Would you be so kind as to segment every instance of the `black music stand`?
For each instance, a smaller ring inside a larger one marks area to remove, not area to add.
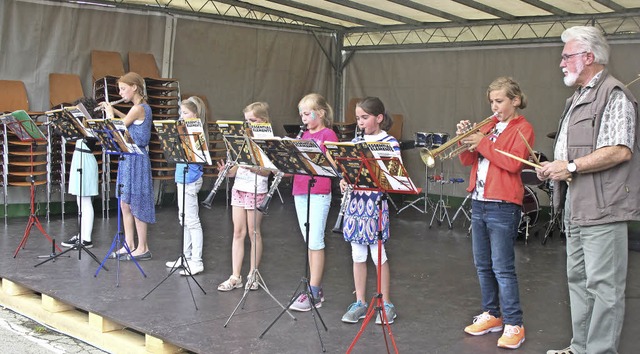
[[[92,132],[86,130],[82,124],[82,118],[88,119],[88,113],[81,102],[78,106],[68,107],[59,110],[45,112],[50,118],[50,123],[55,127],[54,131],[66,140],[73,141],[82,141],[84,146],[87,146],[86,141],[87,138],[96,138]],[[75,250],[78,250],[78,260],[81,260],[82,251],[84,251],[97,263],[103,268],[108,271],[108,269],[102,265],[97,257],[83,244],[82,231],[82,205],[83,165],[84,158],[80,155],[80,165],[77,171],[80,176],[79,192],[80,200],[78,215],[78,236],[75,244],[68,249],[58,254],[53,254],[48,258],[33,267],[36,267],[53,260],[65,254]],[[92,154],[92,150],[79,147],[75,148],[82,154]]]
[[[13,255],[15,259],[19,251],[25,247],[32,228],[35,225],[45,237],[52,244],[53,254],[55,254],[55,250],[62,251],[44,229],[36,214],[35,205],[35,192],[36,186],[34,174],[34,150],[38,143],[47,141],[46,137],[40,130],[28,114],[24,110],[20,110],[8,114],[0,115],[0,121],[10,130],[23,142],[30,142],[29,162],[30,168],[29,183],[30,181],[30,213],[23,236]]]
[[[267,156],[248,136],[237,136],[225,135],[224,138],[229,157],[233,159],[235,164],[257,167],[259,171],[266,166],[270,166],[272,170],[276,169]],[[283,310],[287,312],[292,319],[297,319],[288,310],[288,308],[281,304],[269,290],[259,271],[259,268],[256,261],[256,267],[253,274],[252,282],[254,282],[266,292]],[[223,326],[226,327],[239,308],[243,308],[251,288],[250,279],[247,279],[243,295]],[[256,240],[257,226],[257,212],[259,212],[257,202],[257,173],[255,173],[254,184],[254,204],[256,208],[254,211],[254,224],[253,243],[255,244]],[[254,247],[254,254],[250,255],[256,260],[257,256],[257,247]]]
[[[184,252],[185,213],[186,187],[186,177],[190,164],[211,164],[211,160],[207,148],[206,140],[203,144],[204,135],[202,125],[200,119],[186,121],[182,120],[176,121],[162,121],[162,124],[154,123],[159,136],[165,158],[168,163],[183,163],[185,166],[182,172],[184,185],[182,189],[182,211],[180,214],[182,227],[180,236],[181,242],[181,253],[176,264],[171,269],[164,279],[163,279],[141,299],[143,300],[153,292],[182,266],[184,269],[189,290],[196,310],[198,309],[189,281],[189,277],[199,288],[206,296],[206,292],[194,277],[192,273]]]
[[[383,201],[387,199],[387,193],[419,194],[419,190],[413,184],[400,160],[395,153],[393,148],[389,143],[377,142],[364,142],[362,143],[352,143],[353,149],[347,145],[333,144],[327,147],[330,153],[342,171],[345,181],[355,190],[365,190],[377,192],[380,196],[376,203],[378,207],[378,222],[377,239],[378,251],[377,274],[377,292],[373,297],[369,306],[362,325],[356,336],[348,348],[347,353],[351,352],[367,326],[375,314],[379,315],[382,320],[382,330],[387,352],[390,352],[387,332],[395,352],[399,353],[395,341],[384,307],[383,295],[381,291],[381,267],[382,235]]]
[[[134,155],[143,154],[139,147],[134,143],[124,123],[121,119],[112,119],[96,119],[86,121],[89,127],[99,140],[106,154],[119,156],[119,160],[124,160],[127,155]],[[146,278],[147,276],[138,262],[132,255],[129,247],[123,235],[121,220],[121,185],[116,185],[117,202],[118,228],[111,245],[105,256],[93,276],[96,277],[104,266],[105,262],[109,259],[112,254],[115,254],[116,266],[116,287],[119,287],[120,255],[115,253],[123,247],[131,259],[144,277]]]
[[[327,351],[325,350],[317,320],[319,319],[326,332],[328,329],[315,305],[315,300],[312,294],[309,281],[310,273],[309,255],[310,205],[311,189],[316,181],[315,177],[319,176],[326,177],[338,177],[336,169],[314,140],[303,140],[253,139],[256,143],[282,173],[306,175],[311,176],[307,186],[307,209],[305,227],[305,265],[304,274],[285,308],[279,314],[262,333],[259,338],[263,337],[266,333],[301,295],[305,294],[311,303],[311,312],[323,352]]]

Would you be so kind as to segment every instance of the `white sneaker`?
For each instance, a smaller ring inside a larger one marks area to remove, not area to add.
[[[204,267],[202,262],[200,262],[196,263],[191,261],[187,261],[188,269],[189,269],[190,273],[187,271],[187,267],[183,267],[183,269],[179,271],[180,276],[181,275],[195,275],[200,273],[204,271]]]
[[[169,268],[173,269],[175,268],[179,268],[183,266],[182,261],[183,258],[181,257],[174,261],[170,261],[165,263],[166,267]]]

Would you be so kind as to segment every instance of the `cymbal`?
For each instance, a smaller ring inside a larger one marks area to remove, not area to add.
[[[549,138],[554,139],[555,139],[557,132],[553,131],[555,132],[551,132],[545,135]]]

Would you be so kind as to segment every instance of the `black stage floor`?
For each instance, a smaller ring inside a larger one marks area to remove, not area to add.
[[[295,313],[296,321],[284,314],[262,339],[257,338],[282,310],[263,290],[248,293],[245,306],[232,317],[228,327],[222,327],[243,295],[242,288],[223,294],[216,290],[217,284],[229,277],[232,229],[231,210],[222,205],[214,205],[213,210],[201,209],[201,217],[205,233],[205,272],[194,277],[206,290],[206,295],[184,277],[174,274],[144,300],[143,296],[169,274],[163,263],[179,257],[181,244],[176,208],[166,207],[157,209],[157,223],[149,228],[152,260],[140,263],[148,277],[144,278],[132,262],[121,262],[119,272],[120,286],[116,287],[116,265],[114,260],[107,261],[108,269],[93,277],[98,265],[85,253],[79,261],[77,252],[36,268],[37,256],[49,253],[50,245],[35,227],[26,246],[15,259],[11,257],[22,236],[28,218],[11,218],[0,239],[0,278],[7,279],[40,293],[49,295],[84,311],[101,315],[140,333],[150,334],[189,351],[204,353],[320,353],[321,346],[311,313]],[[505,353],[495,345],[500,333],[476,337],[466,335],[462,330],[479,312],[480,294],[465,227],[458,220],[451,231],[445,226],[428,227],[432,213],[424,215],[408,209],[398,216],[392,216],[392,234],[388,249],[392,278],[391,299],[398,311],[398,317],[392,328],[399,351],[406,353]],[[569,313],[565,271],[564,239],[556,234],[544,245],[533,235],[527,246],[521,239],[517,246],[517,264],[527,339],[518,353],[543,353],[548,349],[566,347],[570,339]],[[285,304],[298,285],[304,272],[304,245],[299,232],[290,197],[283,206],[275,198],[263,223],[264,253],[260,271],[273,295]],[[350,248],[341,236],[328,232],[324,286],[326,301],[319,311],[329,331],[320,330],[327,353],[345,352],[361,326],[342,323],[340,319],[349,304],[354,300]],[[621,353],[635,353],[640,343],[640,252],[630,252],[626,315],[620,349]],[[102,261],[118,228],[115,215],[108,219],[96,219],[93,238],[96,245],[91,251]],[[381,327],[371,323],[355,347],[355,353],[386,353]],[[54,220],[43,225],[57,240],[64,240],[76,231],[76,220],[68,214],[66,221]],[[368,298],[375,289],[375,270],[369,261]],[[333,225],[337,208],[333,208],[328,223],[328,230]],[[245,255],[244,277],[248,270],[249,255]],[[190,294],[190,288],[195,298],[196,308]]]

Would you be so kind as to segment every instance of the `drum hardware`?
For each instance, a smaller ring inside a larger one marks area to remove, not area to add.
[[[538,179],[535,169],[528,168],[524,168],[521,172],[521,179],[524,184],[530,186],[536,186],[540,188],[544,183],[544,182]],[[549,161],[544,153],[537,151],[532,152],[540,162]],[[535,162],[531,156],[529,159],[530,162]],[[524,166],[527,167],[529,166]]]
[[[440,185],[440,191],[439,200],[436,202],[431,220],[429,226],[430,229],[437,216],[438,225],[440,226],[446,217],[446,219],[450,230],[452,227],[452,222],[449,216],[447,208],[448,208],[443,197],[444,196],[443,189],[444,184],[452,183],[448,180],[444,180],[442,172],[441,172],[437,180]],[[444,161],[440,160],[441,164],[440,170],[443,171],[443,162]]]
[[[561,234],[564,234],[563,215],[563,209],[560,209],[557,211],[554,210],[553,196],[553,181],[547,180],[543,185],[543,187],[539,187],[548,194],[549,198],[550,207],[550,211],[549,213],[550,217],[545,230],[545,234],[541,242],[544,246],[547,240],[553,233],[555,229],[559,230]]]
[[[529,186],[524,186],[524,194],[521,215],[521,219],[518,230],[519,234],[525,234],[525,244],[529,243],[528,242],[529,234],[529,229],[537,224],[540,209],[538,200],[537,196],[533,190]]]
[[[467,206],[467,203],[471,197],[471,193],[469,193],[464,199],[460,206],[459,207],[454,214],[454,215],[451,222],[454,223],[458,216],[459,215],[464,215],[467,221],[470,223],[468,229],[467,234],[470,235],[471,233],[471,214],[472,210],[471,210],[470,206]],[[463,179],[459,179],[460,183],[464,182],[464,180]]]
[[[458,155],[469,148],[467,145],[457,146],[460,141],[477,132],[484,126],[493,122],[493,118],[496,116],[497,112],[496,112],[471,128],[464,133],[456,136],[452,139],[448,141],[448,134],[438,133],[433,135],[435,149],[422,148],[420,151],[420,156],[422,160],[428,167],[435,167],[435,158],[439,156],[443,159],[449,159]],[[444,152],[455,145],[455,149],[447,154],[440,156]],[[441,141],[435,141],[439,139]]]

